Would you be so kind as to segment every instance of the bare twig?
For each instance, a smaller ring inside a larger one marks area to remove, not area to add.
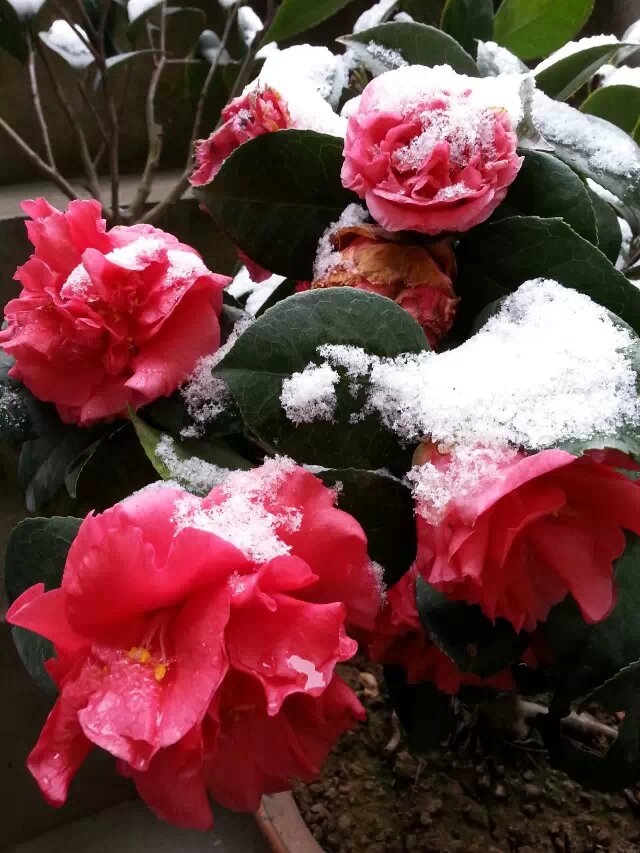
[[[602,736],[608,739],[615,739],[619,733],[616,728],[601,723],[589,714],[571,712],[571,714],[560,721],[563,727],[583,735],[592,736]],[[548,715],[548,708],[540,704],[524,700],[518,700],[518,708],[523,719],[533,719],[539,715]]]
[[[148,138],[148,153],[144,171],[134,200],[131,206],[130,213],[131,219],[135,221],[140,215],[151,192],[154,177],[159,165],[161,156],[163,136],[163,127],[156,122],[156,96],[161,77],[166,64],[166,3],[163,2],[161,9],[160,34],[159,41],[159,55],[156,59],[156,64],[151,79],[146,100],[146,119]]]
[[[66,116],[77,138],[81,156],[87,179],[87,187],[94,198],[101,202],[101,193],[97,174],[83,129],[78,116],[72,108],[63,89],[48,60],[44,51],[40,50],[40,54],[56,94],[58,101]],[[109,212],[105,210],[106,216],[110,216]]]
[[[68,198],[74,200],[80,198],[69,182],[59,172],[44,161],[19,135],[5,120],[0,117],[0,130],[4,132],[20,149],[36,168],[53,183],[57,185]]]
[[[239,0],[236,0],[228,16],[220,43],[218,53],[211,64],[199,96],[196,108],[185,168],[179,179],[164,198],[158,203],[140,220],[146,223],[154,223],[161,217],[163,213],[179,199],[189,186],[189,177],[193,168],[194,146],[199,137],[200,133],[206,100],[222,55],[225,50],[233,25],[237,18]]]
[[[55,160],[52,147],[47,123],[44,114],[41,101],[37,76],[36,63],[36,56],[29,27],[25,30],[28,49],[28,66],[32,99],[40,128],[47,160],[52,169],[56,168]]]

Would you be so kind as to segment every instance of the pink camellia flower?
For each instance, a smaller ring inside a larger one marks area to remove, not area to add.
[[[513,679],[508,669],[489,678],[484,679],[472,673],[460,671],[449,657],[432,643],[419,618],[415,596],[417,569],[415,565],[388,591],[385,604],[378,617],[369,650],[372,659],[379,663],[399,666],[406,670],[407,683],[414,684],[424,681],[432,681],[440,691],[453,695],[457,694],[463,685],[491,687],[497,690],[510,691],[514,689]]]
[[[24,290],[4,308],[8,326],[0,334],[0,346],[16,359],[10,375],[24,383],[38,399],[54,403],[63,421],[85,425],[126,414],[128,404],[135,409],[159,397],[171,394],[192,371],[198,359],[217,350],[220,340],[219,316],[222,305],[222,289],[231,279],[209,272],[196,251],[169,234],[145,224],[107,230],[97,201],[72,201],[64,214],[41,198],[21,205],[32,218],[26,225],[35,253],[15,274]]]
[[[436,346],[453,325],[459,300],[452,286],[456,271],[456,261],[450,240],[442,239],[425,246],[404,242],[398,235],[389,233],[377,225],[363,224],[340,228],[330,235],[331,244],[340,259],[312,284],[313,288],[349,286],[388,297],[410,313],[423,328],[432,347]]]
[[[292,778],[313,779],[337,737],[365,713],[356,698],[334,672],[335,664],[353,656],[358,644],[346,634],[346,624],[370,632],[380,605],[379,581],[368,558],[365,533],[355,519],[334,507],[335,495],[315,477],[287,460],[272,460],[257,470],[235,473],[203,500],[176,488],[152,486],[102,513],[86,517],[68,554],[61,588],[45,593],[42,583],[27,590],[9,609],[7,620],[52,639],[57,656],[46,664],[61,693],[27,762],[49,803],[60,805],[66,800],[69,784],[93,745],[114,754],[120,771],[134,780],[140,794],[160,817],[184,826],[207,828],[213,823],[206,790],[228,808],[255,810],[263,794],[290,788]]]
[[[366,87],[353,114],[349,118],[344,150],[342,184],[365,200],[371,216],[388,231],[412,230],[431,235],[447,232],[463,232],[486,220],[503,200],[523,161],[516,153],[517,138],[507,109],[492,104],[494,81],[474,80],[458,75],[446,66],[432,69],[419,66],[408,66],[377,76]]]
[[[271,132],[294,127],[286,103],[275,89],[267,86],[257,88],[248,93],[236,98],[225,107],[222,113],[223,124],[206,139],[196,142],[195,156],[197,167],[189,179],[192,185],[199,186],[208,183],[214,179],[224,161],[237,147],[251,139]]]
[[[622,452],[592,451],[579,458],[563,450],[547,450],[530,455],[515,451],[467,489],[458,488],[443,509],[436,514],[428,503],[418,504],[418,569],[429,583],[453,599],[478,604],[491,620],[502,617],[510,621],[517,630],[531,631],[546,618],[550,608],[571,593],[588,623],[595,623],[607,617],[616,601],[612,563],[625,551],[625,529],[640,534],[640,485],[616,469],[638,467]],[[456,459],[431,449],[431,464],[443,479],[455,474]]]

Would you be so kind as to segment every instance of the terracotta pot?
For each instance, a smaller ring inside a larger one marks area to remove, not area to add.
[[[312,835],[306,825],[291,793],[286,792],[264,797],[260,808],[256,814],[258,825],[274,853],[324,853]]]

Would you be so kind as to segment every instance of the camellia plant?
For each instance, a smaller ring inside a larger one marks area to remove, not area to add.
[[[16,273],[24,290],[4,311],[1,437],[20,449],[19,474],[31,510],[59,511],[65,491],[82,513],[24,520],[12,533],[7,552],[8,620],[25,666],[58,699],[26,763],[50,803],[64,803],[72,777],[94,746],[109,752],[157,815],[181,825],[207,829],[212,820],[211,803],[254,811],[263,796],[315,778],[336,739],[365,713],[336,668],[359,650],[384,668],[388,696],[416,751],[433,750],[458,730],[469,707],[510,722],[504,737],[536,736],[555,764],[583,784],[608,791],[639,782],[640,562],[640,292],[635,283],[640,223],[640,104],[625,61],[636,49],[638,32],[570,41],[588,20],[592,2],[527,0],[448,0],[438,27],[418,3],[382,1],[362,16],[336,52],[308,45],[269,50],[245,87],[225,106],[219,126],[196,146],[190,181],[204,211],[233,242],[245,266],[233,281],[207,269],[195,250],[148,223],[108,227],[95,200],[74,200],[61,212],[42,199],[24,203],[34,253]],[[286,0],[277,9],[261,46],[296,35],[347,3]]]

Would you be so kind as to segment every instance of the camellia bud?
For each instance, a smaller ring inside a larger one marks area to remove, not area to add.
[[[459,300],[453,288],[456,266],[455,256],[448,238],[425,245],[406,243],[400,235],[393,234],[376,225],[363,224],[338,229],[330,238],[334,250],[339,253],[339,260],[312,284],[313,288],[349,286],[386,296],[408,311],[423,328],[431,346],[435,347],[452,326]]]

